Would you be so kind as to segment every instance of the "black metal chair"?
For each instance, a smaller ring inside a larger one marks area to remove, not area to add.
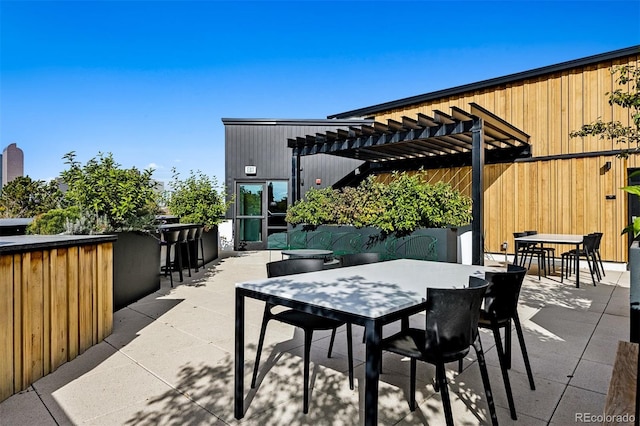
[[[605,273],[601,255],[600,250],[601,241],[603,236],[603,232],[595,232],[591,234],[596,236],[598,237],[596,241],[593,253],[599,265],[601,274],[601,278],[606,275]],[[596,263],[595,260],[594,263]]]
[[[436,390],[440,390],[447,425],[454,425],[447,384],[445,369],[445,363],[457,361],[465,357],[471,345],[475,348],[484,386],[492,424],[497,425],[498,423],[482,346],[478,334],[478,322],[480,314],[480,308],[487,286],[487,281],[476,277],[469,277],[469,288],[459,289],[443,289],[427,288],[426,329],[407,328],[382,341],[383,350],[393,352],[410,358],[410,408],[413,412],[416,407],[415,395],[416,377],[416,364],[418,359],[436,366]]]
[[[165,247],[166,254],[165,255],[165,265],[162,269],[165,276],[169,275],[170,279],[171,287],[173,287],[173,271],[179,271],[179,279],[181,283],[183,281],[182,270],[182,261],[181,251],[179,250],[180,232],[179,230],[173,230],[161,229],[160,234],[160,245]],[[171,255],[171,251],[172,247],[174,252],[172,261]]]
[[[309,400],[309,376],[310,348],[314,331],[327,330],[332,330],[332,334],[327,357],[331,357],[333,345],[337,328],[345,323],[294,309],[289,309],[276,313],[272,313],[273,304],[266,302],[263,318],[251,384],[251,388],[255,388],[263,344],[267,325],[270,320],[276,320],[302,329],[304,333],[303,373],[304,391],[303,412],[308,414]],[[296,258],[267,263],[267,276],[272,277],[291,275],[322,270],[324,263],[323,259],[305,258]],[[352,330],[350,324],[346,324],[348,352],[349,381],[350,389],[354,389],[352,341]]]
[[[489,286],[484,296],[484,304],[480,311],[480,316],[478,324],[479,328],[491,329],[493,333],[506,392],[511,416],[513,420],[517,419],[509,377],[508,370],[511,366],[511,327],[512,321],[515,326],[531,390],[535,390],[535,385],[517,309],[520,291],[526,272],[526,268],[515,265],[508,265],[507,272],[485,272],[485,279],[489,282]],[[505,331],[505,343],[506,351],[503,347],[500,331],[503,327]]]
[[[544,251],[545,253],[546,264],[545,265],[545,273],[548,273],[552,271],[555,272],[555,248],[551,247],[547,247],[539,246],[536,243],[533,248]],[[535,235],[539,233],[534,230],[528,230],[530,231],[525,231],[526,235]]]
[[[596,259],[594,252],[597,242],[599,236],[592,234],[583,236],[583,247],[577,250],[573,249],[561,254],[561,268],[563,272],[561,278],[561,283],[566,274],[567,279],[571,274],[572,269],[571,266],[575,262],[579,262],[581,258],[585,258],[587,262],[592,279],[593,285],[596,286],[596,277],[599,282],[601,279],[599,269],[595,263]],[[566,262],[566,269],[565,266],[565,260]]]
[[[340,257],[341,267],[355,266],[365,264],[376,263],[381,261],[381,257],[380,253],[374,252],[369,252],[365,253],[346,254]]]
[[[527,263],[527,259],[529,259],[527,269],[531,268],[531,264],[534,257],[537,257],[538,273],[538,278],[541,279],[541,270],[543,270],[546,277],[546,269],[545,265],[546,259],[546,252],[539,247],[537,247],[537,243],[521,243],[516,242],[517,260],[517,265],[525,267]],[[524,237],[528,235],[527,232],[514,232],[513,234],[514,238]]]

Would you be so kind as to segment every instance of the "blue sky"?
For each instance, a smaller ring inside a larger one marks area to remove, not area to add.
[[[173,166],[184,176],[197,169],[224,182],[224,127],[220,118],[324,118],[328,115],[640,44],[640,2],[592,1],[500,2],[464,1],[334,1],[259,2],[187,1],[0,1],[0,6],[0,150],[14,141],[25,153],[25,174],[35,179],[51,179],[65,169],[63,154],[74,150],[83,162],[101,152],[112,152],[117,162],[126,167],[155,168],[154,178],[169,181]]]

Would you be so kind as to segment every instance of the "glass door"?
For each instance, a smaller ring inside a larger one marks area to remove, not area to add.
[[[267,245],[266,249],[285,249],[287,245],[287,225],[285,218],[288,205],[288,181],[269,181],[267,184]]]
[[[236,193],[236,233],[237,249],[246,249],[253,250],[260,249],[264,246],[263,239],[263,228],[265,219],[264,212],[264,183],[238,183]]]
[[[236,248],[250,250],[279,249],[286,248],[286,237],[287,225],[285,218],[288,205],[288,181],[269,181],[245,183],[236,183]]]

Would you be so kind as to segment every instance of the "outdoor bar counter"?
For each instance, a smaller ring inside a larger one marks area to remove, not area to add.
[[[0,401],[27,388],[31,384],[101,341],[112,332],[113,318],[113,243],[118,237],[110,235],[18,235],[0,237]]]

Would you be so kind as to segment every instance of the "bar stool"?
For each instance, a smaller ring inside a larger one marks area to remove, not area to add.
[[[173,272],[177,270],[179,273],[180,282],[183,282],[182,269],[182,257],[179,248],[180,235],[181,231],[177,230],[161,230],[161,236],[160,245],[166,247],[165,266],[163,267],[165,276],[169,275],[170,277],[171,287],[173,287]],[[173,261],[171,259],[171,251],[172,247],[174,252]]]
[[[189,236],[190,228],[186,228],[180,230],[178,245],[177,247],[186,246],[187,262],[188,272],[190,278],[191,276],[191,260],[189,244]]]
[[[198,261],[202,260],[202,268],[205,269],[205,262],[204,253],[203,238],[204,226],[199,224],[196,228],[195,239],[195,246],[196,254],[195,252],[196,266],[196,273],[199,270]]]

